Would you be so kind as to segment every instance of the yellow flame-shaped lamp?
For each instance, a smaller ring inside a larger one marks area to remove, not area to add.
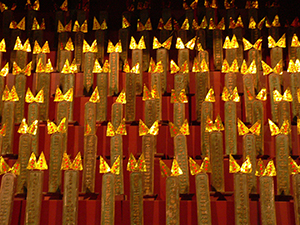
[[[249,132],[257,136],[261,135],[260,134],[261,126],[261,122],[260,120],[253,124],[254,125],[250,128],[248,128],[238,117],[238,123],[237,121],[238,128],[238,132],[240,136],[242,136],[248,134]]]
[[[88,27],[87,20],[85,20],[81,26],[80,26],[78,21],[76,20],[73,27],[72,31],[74,32],[78,32],[87,33],[88,31]]]
[[[190,135],[189,126],[187,119],[185,119],[185,120],[180,128],[176,126],[171,122],[169,122],[169,126],[170,132],[171,137],[175,137],[177,135],[181,134],[186,135]]]
[[[240,100],[240,99],[237,88],[236,86],[232,92],[232,94],[229,93],[229,91],[226,86],[224,86],[221,98],[222,98],[222,100],[226,102],[227,101],[239,102]]]
[[[120,39],[116,45],[113,45],[113,44],[109,39],[107,49],[107,53],[114,53],[112,52],[121,53],[122,51],[122,46],[121,41]]]
[[[176,41],[176,49],[183,49],[187,48],[188,49],[193,50],[195,46],[196,40],[197,37],[192,38],[192,39],[185,44],[182,41],[180,37],[178,37]]]
[[[101,67],[99,62],[98,59],[96,59],[94,64],[93,71],[91,72],[96,73],[109,73],[110,71],[110,66],[108,60],[105,60],[105,61],[102,68]]]
[[[155,36],[154,35],[153,42],[153,49],[166,48],[164,49],[170,50],[172,44],[172,40],[173,36],[171,36],[165,41],[161,44]]]
[[[94,17],[93,22],[93,26],[92,30],[107,30],[108,28],[107,24],[106,19],[103,19],[103,23],[102,21],[101,26],[100,24],[96,18],[97,17]]]
[[[100,102],[100,98],[99,93],[97,85],[93,92],[89,100],[89,102],[95,103],[99,103]]]
[[[11,22],[9,26],[10,29],[16,29],[23,30],[24,32],[25,28],[25,18],[24,16],[18,24],[16,21],[11,21]]]
[[[24,117],[19,127],[18,132],[19,133],[23,134],[27,134],[36,135],[38,127],[38,120],[33,121],[31,125],[29,127],[28,125],[25,118]]]
[[[177,176],[182,175],[183,173],[176,159],[173,159],[171,170],[170,169],[160,158],[160,165],[161,175],[162,177]]]
[[[167,30],[172,31],[172,20],[170,17],[166,23],[165,24],[162,18],[159,19],[161,20],[159,20],[157,29],[160,30]]]
[[[34,96],[29,87],[28,87],[25,97],[25,102],[28,103],[34,103],[32,102],[40,103],[44,103],[44,93],[43,89],[40,90],[34,98]]]
[[[71,37],[70,37],[67,42],[64,49],[68,51],[74,51],[74,47]]]
[[[29,39],[26,40],[23,46],[22,43],[19,37],[20,36],[18,36],[15,43],[14,48],[13,50],[20,51],[31,52],[31,48],[30,44]]]
[[[81,154],[82,153],[78,152],[75,158],[72,163],[69,157],[65,151],[63,154],[61,165],[61,170],[76,170],[81,171],[83,170]]]
[[[282,60],[280,60],[273,69],[267,64],[263,61],[261,61],[263,70],[263,75],[267,75],[273,72],[274,73],[281,75],[283,74],[283,71]]]
[[[229,64],[227,60],[225,58],[222,64],[221,72],[224,73],[230,73],[228,72],[238,73],[239,71],[239,67],[237,59],[234,59],[230,67]]]
[[[205,128],[205,132],[211,132],[215,131],[219,132],[224,130],[224,128],[220,115],[218,114],[217,118],[216,116],[215,122],[208,117],[207,116]]]
[[[154,136],[158,135],[159,129],[159,125],[158,120],[155,121],[149,129],[146,124],[140,119],[139,122],[139,136],[143,136],[149,134],[154,135]]]
[[[141,37],[138,43],[138,45],[134,37],[132,36],[131,35],[131,39],[129,48],[132,50],[138,49],[143,50],[141,49],[146,49],[145,41],[144,40],[144,36]]]
[[[170,66],[171,74],[178,73],[180,70],[179,66],[173,61],[175,60],[171,60],[170,62]]]
[[[9,172],[15,175],[16,176],[20,175],[20,163],[18,159],[11,168],[6,162],[2,156],[0,156],[0,175],[2,175],[6,173],[10,173]]]
[[[201,166],[199,166],[190,156],[189,159],[189,163],[190,171],[191,175],[195,175],[199,173],[211,173],[212,171],[210,162],[209,157],[205,157],[202,162]]]
[[[130,66],[127,60],[125,60],[125,62],[123,66],[123,71],[126,73],[132,73],[139,74],[140,68],[139,63],[136,63],[135,66],[133,66],[130,70]]]
[[[142,23],[139,18],[137,21],[137,31],[139,32],[147,30],[148,31],[152,30],[152,26],[150,18],[148,18],[145,24],[142,24]]]
[[[75,57],[71,65],[70,64],[68,59],[66,59],[65,63],[61,72],[61,73],[66,74],[73,74],[78,72],[77,63],[76,65],[75,59]]]
[[[25,68],[21,69],[17,64],[16,62],[13,62],[13,67],[12,74],[14,75],[18,75],[23,74],[27,76],[30,76],[31,75],[32,61],[26,65]]]
[[[215,98],[214,89],[212,88],[210,88],[206,96],[204,101],[207,102],[215,102]]]
[[[288,157],[289,161],[289,174],[291,175],[298,174],[300,170],[299,164],[298,166],[297,163],[293,160],[291,156]]]
[[[137,161],[131,152],[128,162],[127,166],[127,170],[133,172],[145,172],[147,171],[146,166],[145,160],[144,158],[144,154],[142,153]]]
[[[231,29],[240,28],[244,28],[244,27],[241,16],[240,15],[235,23],[234,19],[231,17],[230,16],[229,23],[229,27],[227,28]]]
[[[118,157],[115,161],[111,167],[109,167],[109,166],[102,156],[100,156],[100,162],[99,169],[99,173],[105,173],[103,174],[111,172],[112,174],[116,174],[116,175],[120,174],[120,156],[118,156]]]
[[[120,124],[116,130],[110,121],[109,123],[108,121],[107,127],[106,136],[111,137],[117,135],[127,135],[125,120],[124,117],[122,121]]]
[[[205,59],[202,59],[201,63],[200,64],[195,56],[192,69],[192,72],[209,72],[208,64],[207,63]]]
[[[72,20],[70,20],[64,27],[62,24],[60,20],[58,22],[58,26],[57,31],[58,33],[67,32],[71,32],[72,30]]]
[[[188,103],[188,100],[186,94],[185,89],[183,89],[180,91],[181,92],[177,94],[173,88],[171,91],[171,98],[170,102],[173,103]]]
[[[237,172],[245,173],[247,174],[252,172],[252,165],[249,156],[246,156],[246,158],[242,165],[243,166],[239,166],[239,165],[230,153],[229,160],[229,173],[239,173]]]
[[[243,38],[244,51],[245,51],[249,50],[253,48],[257,50],[261,51],[262,43],[262,38],[260,38],[252,45],[247,39]]]
[[[2,77],[6,77],[9,72],[9,65],[8,61],[2,69],[1,68],[0,75]]]
[[[19,101],[19,98],[16,91],[15,86],[12,87],[11,92],[9,89],[7,85],[6,85],[2,95],[2,101]]]
[[[288,87],[282,96],[278,90],[274,90],[273,93],[273,98],[275,102],[279,102],[283,101],[292,102],[293,100],[290,88]]]
[[[297,34],[295,33],[292,38],[291,45],[291,47],[300,47],[300,44]]]
[[[50,73],[54,71],[52,65],[51,61],[49,58],[47,63],[45,64],[47,65],[43,65],[42,60],[41,62],[41,58],[40,57],[36,66],[36,73]]]
[[[54,102],[62,102],[60,101],[72,102],[73,100],[73,88],[71,88],[64,94],[62,94],[62,92],[59,87],[57,87],[55,95]]]
[[[281,127],[280,126],[280,130],[279,128],[272,120],[268,119],[269,127],[270,128],[271,136],[275,136],[280,134],[287,135],[291,132],[291,129],[290,124],[288,120],[284,120],[284,121]]]
[[[225,21],[224,16],[217,25],[214,23],[213,18],[210,18],[209,26],[209,30],[214,30],[216,29],[221,30],[225,30]]]
[[[38,161],[36,161],[36,156],[34,152],[32,152],[28,162],[27,169],[28,170],[48,170],[47,160],[46,162],[46,160],[43,152],[41,153],[38,159]]]
[[[235,35],[234,34],[231,40],[230,40],[229,36],[226,37],[223,45],[223,49],[235,49],[239,48],[239,45],[237,39]]]
[[[40,26],[36,18],[37,17],[34,17],[32,26],[31,30],[33,31],[38,30],[45,30],[45,22],[43,17],[42,20],[41,25]]]
[[[268,36],[268,48],[276,48],[274,47],[286,48],[286,36],[284,33],[281,38],[276,42],[271,36]]]
[[[271,159],[268,163],[266,167],[264,165],[264,161],[263,163],[262,159],[259,159],[257,163],[256,168],[255,175],[259,177],[266,176],[271,176],[269,177],[276,176],[276,170],[273,160]]]
[[[47,123],[47,128],[48,134],[61,133],[66,133],[67,131],[66,121],[66,117],[65,116],[57,126],[54,122],[48,120]]]
[[[124,90],[124,88],[120,93],[116,100],[116,103],[126,104],[126,94]]]
[[[257,70],[256,64],[254,59],[253,61],[252,61],[249,67],[247,67],[247,64],[245,60],[244,59],[240,69],[241,74],[256,74]]]
[[[6,52],[6,45],[4,37],[0,43],[0,52]]]
[[[97,53],[98,51],[97,44],[97,40],[94,40],[91,46],[88,44],[86,40],[84,40],[83,43],[83,53],[91,52],[93,53]]]
[[[129,27],[130,25],[131,27],[131,25],[124,15],[122,17],[122,29],[125,29]]]

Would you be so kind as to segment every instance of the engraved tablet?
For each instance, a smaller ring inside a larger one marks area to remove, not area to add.
[[[113,126],[116,128],[119,126],[123,118],[123,105],[120,103],[113,103],[112,106],[112,110],[111,114],[112,112],[111,118]]]
[[[4,105],[2,115],[2,123],[5,123],[6,125],[6,134],[7,135],[3,136],[2,143],[2,150],[1,154],[3,155],[7,154],[11,154],[13,153],[13,149],[14,131],[14,125],[15,123],[14,116],[12,116],[15,112],[15,102],[4,102]]]
[[[211,184],[214,189],[219,192],[223,192],[225,191],[224,180],[224,175],[223,154],[223,134],[220,132],[214,132],[210,133],[210,143],[211,163],[212,172],[211,175]]]
[[[168,50],[163,48],[159,49],[157,49],[156,54],[156,58],[157,62],[161,61],[162,63],[163,69],[163,73],[161,73],[161,87],[162,93],[166,92],[167,88],[167,74],[169,62],[169,57]]]
[[[209,186],[208,175],[205,173],[199,173],[195,176],[196,188],[197,210],[198,222],[199,225],[210,225],[211,223],[211,214],[210,197]]]
[[[178,177],[174,176],[170,176],[166,178],[166,224],[171,225],[179,225],[180,221],[180,209],[179,190],[179,181]]]
[[[143,60],[143,50],[141,49],[133,49],[132,52],[132,66],[135,66],[138,62],[139,64],[139,72],[140,73],[136,74],[136,94],[138,95],[142,93],[143,85],[143,68],[142,64]]]
[[[234,194],[235,214],[235,224],[250,224],[250,215],[249,202],[249,198],[247,184],[247,174],[239,173],[235,173],[234,176]]]
[[[103,175],[102,182],[102,188],[101,207],[101,225],[114,225],[115,209],[115,202],[114,183],[114,174],[108,173],[107,173]]]
[[[52,192],[52,193],[56,192],[60,192],[61,188],[61,163],[63,152],[63,135],[60,133],[56,133],[51,135],[50,150],[50,160],[49,173],[49,177],[48,192]],[[66,177],[66,172],[65,175]]]
[[[237,136],[236,109],[236,103],[234,102],[229,101],[224,103],[225,115],[225,151],[227,155],[232,154],[237,154]]]
[[[186,136],[181,134],[174,136],[174,154],[177,161],[183,173],[182,175],[178,176],[179,182],[179,190],[180,194],[188,194],[189,192],[189,173],[188,162],[187,149]]]
[[[94,78],[94,74],[92,73],[94,64],[94,53],[90,52],[86,52],[84,56],[84,77],[83,81],[84,83],[83,85],[85,89],[87,92],[88,94],[90,91],[90,89],[93,85]]]
[[[221,70],[223,59],[222,39],[222,31],[218,29],[214,30],[213,31],[213,47],[214,65],[216,70]]]
[[[84,116],[85,118],[84,123],[84,127],[88,127],[86,126],[89,125],[91,129],[90,135],[95,135],[96,133],[96,104],[92,102],[86,102],[85,105],[85,112]]]
[[[245,106],[246,122],[253,123],[252,118],[253,118],[252,113],[253,112],[252,107],[253,100],[251,100],[250,101],[248,92],[250,92],[251,97],[252,96],[255,96],[254,85],[253,75],[251,74],[245,74],[247,75],[243,75],[244,91],[244,98]]]
[[[142,180],[143,176],[141,172],[132,172],[130,175],[130,215],[131,225],[142,225],[144,224],[143,213],[143,191]]]
[[[31,124],[36,120],[40,121],[39,120],[39,104],[35,102],[34,103],[30,103],[28,107],[28,124]],[[36,135],[32,135],[32,139],[31,146],[32,150],[31,151],[35,153],[37,156],[39,153],[39,129],[37,129]],[[38,127],[39,125],[39,121],[37,125]]]
[[[300,204],[299,205],[300,197],[300,174],[295,174],[292,176],[293,182],[293,188],[294,206],[295,220],[295,224],[298,225],[300,224],[300,212],[299,208]]]
[[[64,184],[63,205],[63,213],[62,224],[65,225],[74,224],[72,225],[77,225],[78,221],[77,222],[78,212],[78,199],[79,175],[79,171],[67,170],[64,173]]]
[[[252,164],[252,172],[248,174],[247,175],[247,180],[248,192],[252,194],[255,194],[257,190],[257,180],[255,175],[256,167],[256,151],[255,140],[256,136],[253,134],[247,133],[249,134],[244,135],[243,140],[243,159],[245,160],[248,155]]]
[[[97,141],[98,139],[96,135],[88,135],[84,137],[84,162],[82,184],[82,192],[87,193],[94,193],[95,183],[96,163],[97,145]]]
[[[97,116],[96,120],[100,122],[106,121],[107,119],[107,80],[108,74],[106,73],[98,73],[97,76],[97,84],[100,100],[100,102],[95,104],[97,104],[96,108],[97,110]]]
[[[43,184],[44,172],[42,171],[28,171],[28,176],[27,181],[28,179],[27,192],[26,206],[25,217],[25,225],[39,225],[40,223],[41,206],[42,202],[42,192]]]
[[[15,86],[17,94],[19,98],[19,101],[15,102],[15,123],[21,123],[21,122],[24,117],[24,109],[25,101],[26,83],[26,79],[25,75],[21,74],[20,75],[16,75],[15,82]]]
[[[48,121],[47,120],[49,116],[49,105],[50,87],[50,74],[48,73],[38,73],[36,74],[37,82],[37,92],[39,92],[42,88],[44,92],[44,103],[39,103],[40,116],[40,120],[44,121]]]
[[[196,111],[197,121],[200,122],[201,120],[201,114],[202,104],[205,98],[207,93],[210,86],[209,77],[209,72],[199,72],[195,73],[196,94]]]
[[[4,174],[1,181],[0,196],[0,224],[3,225],[7,225],[11,224],[11,220],[12,216],[14,199],[15,183],[15,175],[10,173],[5,173],[7,174]]]
[[[127,122],[130,122],[135,121],[136,103],[136,94],[138,82],[136,79],[138,79],[138,74],[130,73],[126,73],[126,97],[125,114],[125,118]]]
[[[143,191],[144,195],[153,195],[154,193],[154,154],[156,151],[156,145],[155,136],[148,134],[143,136],[142,137],[142,153],[144,154],[146,167],[146,172],[143,173]]]
[[[253,109],[253,117],[252,121],[264,121],[264,109],[263,104],[262,102],[258,100],[254,100],[253,103],[252,107]],[[260,129],[260,135],[258,136],[256,136],[255,144],[256,146],[256,155],[263,155],[264,153],[264,126],[262,125]]]
[[[174,103],[173,108],[173,117],[174,125],[178,127],[181,127],[185,119],[185,104],[183,103]]]
[[[205,126],[207,117],[209,117],[211,120],[213,116],[213,104],[210,102],[203,102],[201,112],[202,110],[201,117],[201,152],[202,156],[209,156],[210,154],[210,150],[209,133],[205,132]]]
[[[154,122],[155,122],[157,117],[156,116],[156,100],[154,99],[149,99],[144,102],[145,104],[145,123],[147,127],[151,127]]]
[[[110,69],[109,78],[109,84],[108,95],[111,96],[118,93],[119,91],[119,66],[120,68],[119,61],[119,53],[116,53],[114,52],[109,54]]]

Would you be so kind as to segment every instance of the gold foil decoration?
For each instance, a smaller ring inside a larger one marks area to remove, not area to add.
[[[2,128],[0,130],[0,135],[4,137],[5,135],[6,137],[6,125],[5,122],[2,126]]]
[[[262,38],[260,38],[252,45],[247,39],[243,38],[244,50],[245,51],[249,50],[249,49],[253,48],[260,51],[261,50],[262,42]]]
[[[215,102],[215,97],[213,88],[210,88],[210,89],[207,94],[204,101],[209,102]]]
[[[232,40],[231,38],[231,42],[228,36],[225,38],[225,43],[224,41],[223,49],[234,49],[239,48],[239,44],[238,43],[235,35],[233,35]]]
[[[178,73],[180,70],[179,66],[177,66],[177,64],[172,60],[171,59],[170,66],[171,74]]]
[[[43,152],[42,152],[39,157],[38,162],[37,160],[35,169],[42,170],[47,170],[48,168],[48,166]]]
[[[123,89],[116,100],[117,104],[118,103],[126,104],[126,94],[124,90],[125,89]]]
[[[170,17],[169,20],[164,24],[163,29],[171,31],[172,29],[172,21]]]
[[[266,88],[262,88],[258,94],[257,93],[256,99],[264,101],[268,100],[267,99],[267,97]]]
[[[190,134],[189,130],[189,126],[186,118],[185,120],[181,127],[179,128],[176,126],[171,122],[169,122],[169,126],[170,132],[171,137],[174,137],[179,134],[188,135]]]
[[[253,17],[251,16],[249,21],[249,25],[248,28],[251,29],[256,29],[256,23]]]
[[[273,97],[275,102],[285,101],[290,102],[294,101],[293,100],[290,88],[288,87],[282,96],[278,90],[274,90],[273,93]]]
[[[205,157],[202,162],[200,167],[200,171],[203,173],[211,173],[212,171],[210,161],[208,157]]]
[[[291,156],[288,157],[289,161],[289,175],[298,174],[299,172],[299,167],[295,161],[291,158]]]
[[[29,39],[26,40],[23,46],[21,42],[21,41],[19,37],[20,36],[18,36],[15,43],[14,48],[13,50],[17,50],[18,52],[18,50],[27,52],[31,52],[31,47],[29,41]]]
[[[132,35],[131,38],[131,39],[129,48],[133,50],[134,49],[146,49],[145,43],[144,40],[144,36],[141,37],[137,45],[136,41]]]
[[[191,175],[195,175],[201,172],[200,166],[190,157],[189,158],[189,163],[190,171]]]
[[[10,168],[8,164],[7,164],[2,156],[0,156],[0,175],[4,174],[9,172]]]
[[[106,19],[104,19],[100,26],[100,29],[103,30],[107,30],[108,28],[106,21]]]
[[[12,74],[15,75],[19,75],[21,73],[25,74],[26,76],[30,76],[31,74],[31,70],[32,62],[28,63],[25,68],[21,69],[17,64],[16,62],[13,62],[13,69]]]
[[[71,170],[72,168],[72,164],[70,159],[67,153],[65,152],[64,151],[61,163],[61,170]]]
[[[243,173],[244,173],[248,174],[252,172],[252,165],[250,159],[250,157],[248,156],[246,156],[246,160],[244,162],[241,167],[241,170],[239,170]]]
[[[287,72],[292,73],[296,73],[297,71],[294,61],[290,59],[288,67]]]
[[[24,118],[21,123],[18,130],[18,133],[25,134],[29,134],[36,135],[38,127],[38,120],[35,120],[29,127],[27,123],[26,124],[26,119]]]
[[[247,134],[250,132],[255,135],[258,136],[260,135],[261,122],[260,120],[255,123],[251,128],[248,128],[238,117],[238,132],[240,136]]]
[[[31,103],[35,102],[40,103],[44,103],[44,93],[43,89],[40,90],[34,98],[34,96],[29,87],[28,87],[25,97],[25,102],[27,103]]]
[[[201,72],[200,68],[200,64],[197,59],[195,56],[192,69],[192,72]]]
[[[20,175],[20,163],[19,159],[14,163],[13,167],[9,168],[9,172],[10,172],[15,175],[17,176]]]
[[[68,2],[69,1],[65,0],[60,7],[61,10],[64,11],[68,11]]]
[[[84,40],[83,43],[83,53],[92,52],[92,53],[96,53],[98,51],[97,46],[97,40],[94,40],[91,46],[85,41],[87,40]]]
[[[188,18],[185,18],[185,19],[181,27],[182,30],[189,30],[190,27],[189,23]]]
[[[96,17],[94,16],[93,22],[93,26],[92,30],[100,30],[101,27]]]
[[[144,124],[144,123],[140,118],[139,123],[139,136],[143,136],[149,134],[154,135],[154,136],[158,135],[159,130],[159,126],[158,121],[157,119],[150,128],[150,129],[148,128],[146,124]]]
[[[184,49],[185,47],[180,37],[177,37],[176,44],[176,49]]]
[[[117,44],[114,46],[112,42],[109,40],[108,42],[107,53],[111,53],[116,52],[121,53],[122,51],[122,47],[121,40],[119,40]]]
[[[236,173],[240,172],[240,167],[236,161],[230,153],[229,160],[229,173]]]
[[[180,69],[180,72],[185,73],[189,73],[189,68],[188,61],[185,61],[182,65]]]
[[[283,73],[282,60],[280,60],[273,69],[267,64],[263,61],[261,61],[263,70],[263,75],[267,75],[271,73],[272,72],[276,73],[277,74],[282,75]]]
[[[270,160],[267,165],[264,171],[263,176],[276,176],[276,170],[273,160]]]
[[[130,24],[127,19],[126,19],[124,15],[122,17],[122,28],[124,29],[129,27],[130,25]]]
[[[101,73],[102,71],[102,69],[98,60],[99,59],[96,59],[94,64],[93,71],[91,72],[96,73]]]
[[[71,38],[69,38],[66,44],[65,49],[65,50],[70,51],[74,51],[74,48],[73,43]]]
[[[24,32],[25,28],[25,17],[22,18],[22,19],[18,24],[14,21],[11,22],[9,28],[12,29],[16,29],[23,30]]]
[[[163,177],[167,177],[171,176],[171,171],[167,165],[160,159],[159,160],[160,166],[161,176]]]
[[[277,47],[285,48],[286,46],[286,36],[284,33],[281,38],[276,42],[271,36],[268,36],[268,48],[272,48]]]
[[[172,44],[172,40],[173,36],[170,36],[166,41],[161,44],[155,36],[153,39],[153,49],[158,49],[162,47],[168,50],[170,50],[171,44]]]
[[[274,136],[280,134],[288,135],[291,131],[290,125],[288,120],[285,120],[282,125],[280,129],[279,128],[272,120],[268,119],[269,126],[270,128],[271,136]]]
[[[264,163],[263,162],[261,158],[260,157],[256,165],[255,177],[256,176],[263,176],[265,169]]]
[[[195,30],[199,30],[200,28],[200,27],[195,19],[193,19],[192,25],[192,29]]]
[[[232,93],[233,94],[230,94],[226,86],[224,86],[221,98],[222,98],[223,101],[228,101],[239,102],[240,100],[240,98],[238,92],[237,87],[235,87]]]
[[[27,168],[28,170],[32,170],[36,168],[36,155],[32,152],[28,162]]]
[[[85,20],[81,26],[80,26],[78,21],[76,20],[74,24],[73,29],[72,31],[74,32],[78,32],[87,33],[88,31],[87,20]]]
[[[171,168],[171,176],[178,176],[183,174],[183,173],[176,159],[173,159],[172,165]]]
[[[48,134],[59,133],[66,133],[67,131],[66,123],[66,119],[65,116],[57,126],[54,122],[47,120],[47,130]]]
[[[96,87],[91,96],[89,100],[89,101],[93,103],[97,103],[100,102],[100,95],[99,97],[98,87]]]
[[[4,37],[0,43],[0,52],[6,52],[6,45]]]
[[[6,77],[9,72],[9,63],[7,62],[3,68],[2,68],[0,72],[0,76],[5,77]]]
[[[110,172],[114,174],[120,174],[120,156],[118,156],[118,157],[114,163],[111,168],[109,167],[107,163],[103,158],[104,157],[100,156],[100,162],[99,169],[99,173],[108,173]]]
[[[196,39],[198,37],[195,37],[193,38],[185,44],[185,47],[191,50],[193,50],[195,45]]]
[[[11,92],[9,89],[7,85],[6,85],[2,95],[2,100],[5,101],[19,101],[19,98],[16,91],[15,86],[12,87]]]
[[[135,171],[142,172],[146,172],[146,166],[143,152],[137,161],[136,160],[132,153],[130,153],[130,154],[127,166],[127,170],[132,172]]]
[[[107,127],[106,136],[114,136],[118,134],[121,135],[127,135],[125,120],[126,119],[123,119],[116,131],[111,122],[108,122]]]
[[[59,102],[63,101],[72,102],[73,100],[73,88],[71,88],[64,94],[62,94],[61,89],[60,91],[59,87],[57,87],[55,95],[54,102]]]
[[[300,47],[300,43],[297,35],[295,34],[297,33],[295,33],[292,38],[291,45],[291,47]]]

